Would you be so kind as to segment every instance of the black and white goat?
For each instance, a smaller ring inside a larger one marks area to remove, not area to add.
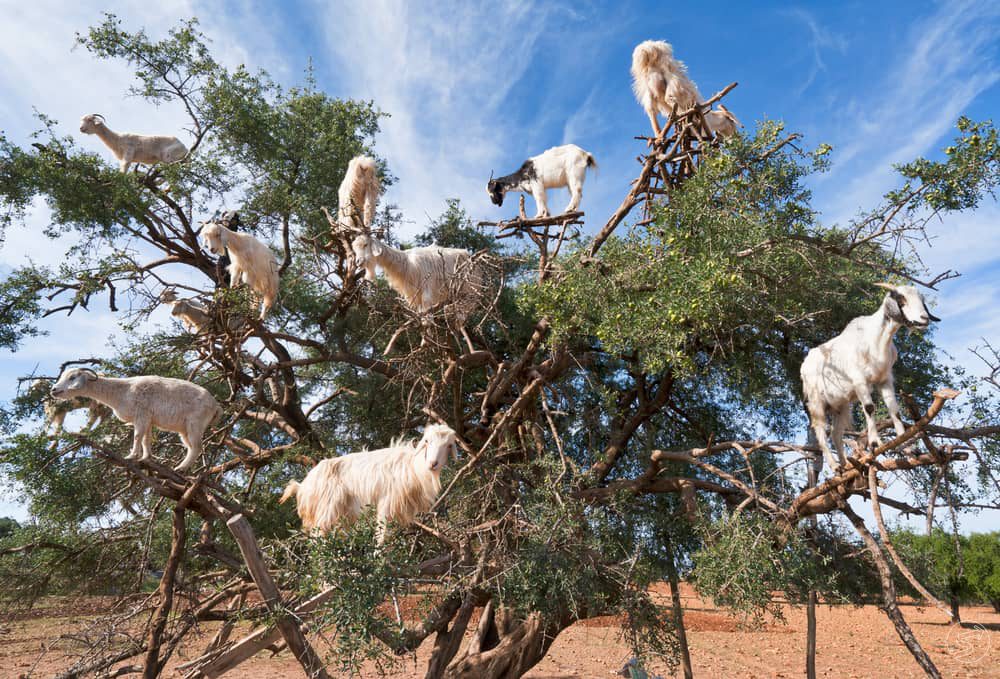
[[[832,416],[831,438],[842,465],[847,463],[843,448],[843,435],[851,416],[851,407],[856,401],[862,404],[866,421],[869,446],[882,445],[874,418],[875,406],[871,394],[872,387],[879,388],[896,431],[900,436],[905,430],[900,415],[895,393],[892,369],[897,358],[893,337],[900,328],[926,329],[931,321],[941,320],[929,312],[919,291],[914,286],[896,286],[879,283],[888,292],[878,312],[853,319],[838,336],[809,351],[800,369],[806,408],[809,415],[812,432],[832,469],[838,468],[827,440],[827,417]]]
[[[502,206],[505,193],[514,191],[531,193],[536,203],[537,211],[536,218],[549,217],[545,190],[551,188],[568,187],[571,199],[564,212],[576,212],[582,197],[582,189],[587,169],[593,167],[596,171],[597,165],[592,154],[573,144],[569,144],[551,148],[539,155],[527,159],[515,173],[498,178],[490,178],[487,189],[493,203],[498,206]]]

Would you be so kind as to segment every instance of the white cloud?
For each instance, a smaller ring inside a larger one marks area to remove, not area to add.
[[[527,146],[505,108],[509,92],[532,67],[550,68],[559,55],[548,50],[575,15],[567,8],[523,2],[499,2],[481,6],[474,3],[451,2],[417,6],[397,0],[380,0],[363,4],[315,5],[322,16],[330,55],[340,63],[348,97],[373,100],[392,116],[383,122],[377,146],[400,181],[387,193],[386,202],[399,204],[405,217],[422,225],[425,217],[440,214],[448,197],[461,197],[474,212],[489,209],[485,186],[491,166],[501,173],[509,149]]]
[[[827,211],[835,221],[845,221],[860,207],[871,207],[895,182],[892,165],[928,153],[976,98],[1000,80],[1000,68],[997,63],[997,33],[1000,28],[1000,6],[995,3],[962,1],[944,3],[931,15],[913,24],[904,43],[880,82],[843,99],[837,124],[842,129],[834,143],[836,150],[834,170],[820,181],[829,197],[835,204]],[[856,85],[857,79],[849,78],[851,85]]]
[[[846,51],[849,43],[847,39],[821,25],[811,13],[801,8],[795,8],[787,11],[788,15],[804,24],[809,34],[808,42],[812,60],[812,64],[809,72],[797,89],[796,94],[801,95],[812,85],[819,73],[826,70],[826,66],[823,56],[824,51],[831,49],[841,53]]]

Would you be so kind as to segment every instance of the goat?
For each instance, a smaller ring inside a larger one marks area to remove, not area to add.
[[[53,384],[50,379],[35,379],[29,387],[29,393],[39,400],[43,400],[43,409],[47,431],[50,436],[57,437],[62,433],[65,418],[69,412],[86,408],[88,412],[88,417],[84,426],[84,430],[91,430],[106,419],[112,412],[108,407],[98,402],[80,397],[70,399],[63,401],[57,401],[51,398],[49,393]],[[53,440],[52,447],[57,444]]]
[[[63,400],[79,397],[86,397],[110,407],[119,420],[133,425],[134,431],[132,450],[126,459],[150,460],[153,427],[178,433],[187,451],[187,455],[175,469],[182,472],[190,468],[202,453],[202,439],[207,428],[223,411],[211,393],[199,385],[183,380],[157,376],[142,376],[126,378],[115,378],[100,376],[92,370],[84,368],[73,368],[63,373],[50,392],[53,398]]]
[[[320,461],[306,476],[302,482],[290,481],[280,499],[280,504],[296,496],[297,510],[304,530],[319,534],[327,533],[339,526],[348,527],[355,523],[365,506],[375,505],[378,522],[377,537],[379,545],[384,542],[386,522],[393,521],[405,526],[412,523],[417,514],[428,510],[433,504],[441,490],[440,473],[447,462],[449,453],[457,459],[456,434],[449,426],[437,424],[427,426],[420,441],[395,441],[387,448],[371,451],[366,450]]]
[[[875,407],[871,394],[872,387],[878,386],[897,434],[902,435],[904,431],[895,394],[892,369],[898,355],[892,339],[899,328],[926,329],[931,321],[941,320],[929,313],[920,292],[914,286],[895,286],[878,282],[877,286],[888,291],[878,311],[873,314],[853,319],[841,334],[808,352],[800,368],[804,399],[812,432],[832,469],[839,469],[827,440],[827,415],[833,416],[831,439],[843,465],[847,463],[843,450],[843,434],[848,424],[853,403],[860,402],[863,406],[869,446],[882,445],[873,416]]]
[[[173,163],[181,160],[188,154],[188,149],[178,138],[170,136],[153,136],[128,133],[116,133],[107,126],[104,117],[98,113],[82,116],[80,130],[84,134],[96,134],[113,153],[119,161],[121,172],[126,173],[132,163],[154,164],[159,163]]]
[[[425,313],[441,303],[457,302],[453,313],[461,326],[478,299],[481,288],[481,273],[475,265],[469,252],[463,249],[434,246],[426,246],[400,250],[392,247],[369,235],[360,234],[352,242],[352,250],[357,264],[365,269],[365,278],[373,282],[376,277],[376,265],[381,266],[391,287],[404,298],[407,304],[418,313]]]
[[[380,188],[375,159],[367,156],[357,156],[350,161],[346,172],[338,191],[338,220],[342,225],[358,230],[368,231],[374,219]]]
[[[487,186],[487,191],[495,205],[502,206],[505,193],[512,191],[530,192],[535,201],[537,210],[536,218],[549,217],[547,204],[546,190],[550,188],[568,187],[572,199],[563,212],[573,212],[577,210],[582,197],[582,189],[587,168],[597,169],[597,164],[592,154],[573,144],[567,144],[561,146],[553,147],[538,155],[527,159],[516,172],[496,179],[491,176]]]
[[[192,299],[178,299],[173,289],[167,289],[161,293],[159,300],[172,306],[172,315],[180,318],[185,327],[191,332],[202,333],[209,331],[212,327],[212,317],[207,307]]]
[[[262,297],[260,320],[264,319],[276,300],[280,283],[277,263],[273,254],[269,248],[250,234],[235,232],[216,222],[204,222],[199,234],[204,240],[210,252],[218,256],[227,251],[231,261],[229,268],[231,283],[234,287],[244,283]]]
[[[649,117],[655,136],[661,132],[657,114],[669,115],[674,106],[680,113],[702,103],[703,99],[696,85],[688,76],[685,64],[674,57],[672,46],[664,41],[647,40],[639,44],[633,51],[631,71],[635,96]],[[703,115],[711,131],[721,137],[728,137],[734,134],[739,123],[729,111],[720,106],[720,112],[708,111]]]

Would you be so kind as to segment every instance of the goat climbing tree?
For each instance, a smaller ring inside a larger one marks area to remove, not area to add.
[[[20,428],[39,414],[40,405],[20,396],[3,409],[2,469],[22,488],[37,520],[0,541],[0,595],[5,606],[25,606],[52,592],[118,592],[119,602],[59,646],[67,677],[93,672],[158,676],[170,662],[189,677],[221,675],[265,648],[292,653],[311,677],[332,668],[382,670],[426,643],[428,677],[518,677],[539,661],[562,630],[585,617],[620,614],[625,638],[641,661],[675,663],[681,652],[674,613],[650,597],[651,582],[675,578],[675,563],[691,568],[703,593],[755,620],[774,608],[773,589],[803,604],[813,591],[830,600],[856,600],[874,594],[920,666],[932,677],[938,672],[896,606],[893,568],[906,572],[878,515],[879,541],[847,501],[853,496],[912,513],[934,508],[944,478],[951,508],[999,504],[996,394],[937,362],[929,335],[901,336],[897,385],[913,399],[912,424],[906,434],[872,451],[858,436],[851,468],[805,489],[806,468],[817,450],[789,441],[804,423],[796,379],[803,353],[879,303],[875,282],[896,277],[934,288],[954,273],[926,277],[915,258],[928,218],[976,207],[998,184],[998,139],[992,125],[960,119],[958,137],[940,162],[921,159],[900,167],[901,186],[848,225],[824,225],[811,206],[806,179],[829,164],[830,148],[805,151],[798,136],[769,121],[721,145],[712,139],[699,109],[674,112],[658,138],[622,139],[641,153],[636,179],[619,207],[602,225],[576,213],[535,221],[521,217],[477,230],[456,200],[417,240],[485,252],[498,263],[492,292],[467,323],[472,349],[441,312],[417,322],[387,285],[364,283],[344,242],[324,217],[352,155],[375,154],[380,111],[372,104],[334,99],[319,90],[311,74],[303,87],[284,90],[262,75],[217,64],[193,21],[156,40],[110,17],[78,38],[90,54],[132,65],[139,96],[186,111],[194,138],[186,161],[123,174],[105,157],[83,151],[47,116],[32,148],[0,137],[0,227],[21,220],[39,197],[53,209],[47,234],[77,241],[58,271],[26,263],[0,281],[0,346],[14,349],[55,314],[76,316],[104,304],[121,320],[124,338],[107,357],[63,357],[116,375],[157,374],[191,379],[211,389],[226,413],[208,437],[204,465],[187,477],[159,464],[125,460],[130,432],[113,420],[90,432],[63,435],[53,450],[42,432]],[[375,549],[371,521],[322,540],[301,536],[291,509],[276,504],[282,486],[321,459],[411,434],[428,421],[446,422],[457,431],[465,457],[444,475],[444,488],[432,511]],[[256,322],[246,290],[229,288],[197,241],[198,220],[237,206],[246,229],[277,247],[282,275],[280,301],[266,322]],[[147,323],[166,284],[200,297],[220,322],[200,336]],[[962,426],[941,426],[956,390],[970,392]],[[884,496],[877,481],[891,475],[912,487],[908,500]],[[384,209],[376,226],[390,237],[399,217]],[[165,437],[155,458],[168,459],[178,446]],[[803,521],[820,514],[845,518],[827,525]],[[150,571],[162,571],[154,593],[145,587]],[[764,429],[777,440],[754,439]]]

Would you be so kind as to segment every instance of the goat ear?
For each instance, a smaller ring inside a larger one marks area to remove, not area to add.
[[[98,381],[98,376],[94,370],[87,368],[83,368],[80,370],[87,375],[87,381]]]
[[[887,309],[888,317],[893,320],[899,322],[904,322],[905,318],[896,296],[896,295],[890,293],[887,299]]]
[[[371,241],[371,252],[374,257],[378,257],[382,255],[383,251],[383,247],[381,242],[373,238]]]

